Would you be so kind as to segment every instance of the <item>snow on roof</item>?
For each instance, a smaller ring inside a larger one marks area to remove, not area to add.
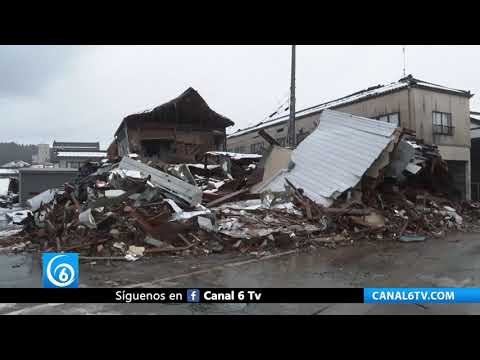
[[[471,96],[470,92],[446,87],[416,79],[410,75],[397,81],[386,85],[379,85],[368,88],[335,100],[320,104],[315,106],[300,110],[295,113],[295,117],[297,118],[316,113],[327,109],[331,109],[354,102],[366,99],[371,97],[375,97],[385,93],[396,91],[412,86],[417,86],[457,93],[463,96]],[[236,137],[253,131],[257,131],[263,128],[285,122],[288,120],[289,115],[285,110],[283,114],[273,119],[262,122],[254,126],[243,129],[240,129],[235,132],[228,135],[227,137],[230,138]]]
[[[58,158],[59,157],[74,157],[93,158],[101,158],[106,157],[106,152],[69,152],[63,152],[61,151],[57,153]]]
[[[436,84],[412,78],[412,82],[419,86],[427,87],[430,88],[443,90],[451,92],[455,92],[460,94],[463,95],[470,95],[470,92],[468,91],[457,89],[451,88]]]

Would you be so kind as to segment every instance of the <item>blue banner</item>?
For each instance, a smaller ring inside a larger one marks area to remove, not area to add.
[[[464,303],[480,303],[480,288],[364,288],[364,303],[408,303],[412,304],[416,303],[431,304]]]

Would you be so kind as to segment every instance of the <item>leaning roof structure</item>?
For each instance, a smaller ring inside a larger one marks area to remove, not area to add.
[[[266,190],[284,191],[285,177],[295,186],[304,190],[306,195],[316,202],[325,206],[330,206],[336,198],[346,191],[356,186],[363,176],[386,149],[396,138],[396,126],[392,124],[331,110],[326,110],[321,113],[318,127],[293,151],[289,168],[281,172],[269,182],[255,192],[262,192]]]
[[[386,85],[378,85],[354,93],[341,98],[317,105],[297,111],[295,114],[296,119],[309,115],[320,112],[326,109],[333,109],[353,103],[399,91],[411,87],[420,88],[433,90],[439,92],[443,92],[460,96],[469,97],[474,96],[468,91],[450,88],[440,85],[431,83],[414,78],[411,74],[397,81]],[[240,129],[233,133],[228,135],[228,138],[233,138],[247,133],[256,131],[274,125],[288,122],[289,114],[287,113],[274,117],[273,116],[278,114],[274,113],[271,119],[260,123],[254,126],[243,129]]]

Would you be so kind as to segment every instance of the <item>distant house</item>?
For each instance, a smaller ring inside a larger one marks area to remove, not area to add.
[[[50,160],[50,148],[49,144],[38,144],[37,147],[37,153],[32,155],[32,163],[39,164],[47,164]]]
[[[157,159],[169,162],[195,161],[196,155],[208,151],[226,149],[226,128],[235,124],[231,120],[217,113],[210,108],[202,97],[192,87],[176,98],[151,110],[125,117],[115,133],[114,143],[109,148],[109,156],[123,156],[130,153],[136,153],[145,158]]]
[[[62,142],[54,141],[52,147],[52,152],[55,153],[59,151],[69,151],[78,152],[99,151],[100,149],[100,143],[98,142]]]
[[[100,151],[100,142],[60,142],[54,141],[51,150],[51,161],[61,168],[70,168],[77,169],[87,162],[92,161],[97,161],[106,158],[106,151]]]

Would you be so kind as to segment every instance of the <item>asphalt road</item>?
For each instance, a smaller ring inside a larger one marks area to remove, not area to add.
[[[80,287],[111,286],[156,287],[480,287],[480,234],[453,234],[443,239],[430,239],[422,243],[403,243],[387,241],[360,242],[352,246],[333,249],[322,248],[309,253],[289,253],[264,259],[226,256],[209,257],[202,259],[160,258],[140,263],[83,265],[81,269]],[[228,314],[456,314],[480,314],[480,305],[453,304],[449,305],[431,305],[325,304],[134,304],[0,304],[0,314]],[[4,257],[0,259],[0,287],[40,286],[40,271],[37,261],[28,257]]]

